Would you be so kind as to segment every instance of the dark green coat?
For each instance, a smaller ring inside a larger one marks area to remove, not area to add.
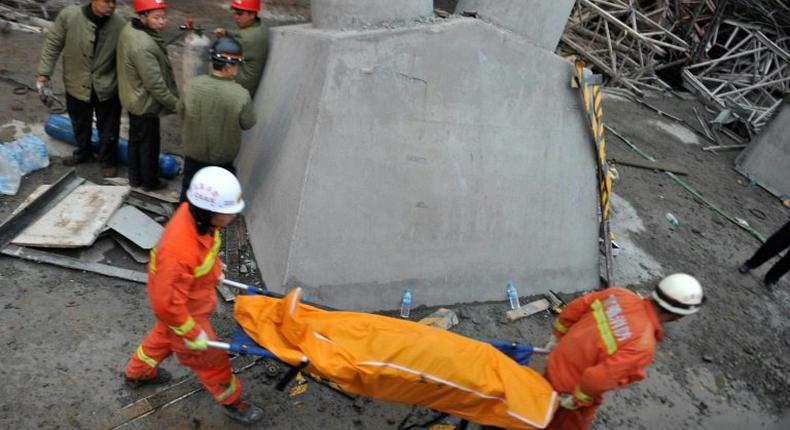
[[[120,99],[124,108],[132,114],[139,116],[153,116],[175,112],[178,99],[178,93],[174,75],[164,42],[158,34],[144,27],[139,20],[135,19],[125,26],[120,36],[117,51],[118,85]]]
[[[101,102],[114,96],[117,92],[116,57],[116,48],[119,36],[124,26],[124,20],[116,15],[110,16],[98,32],[98,41],[95,47],[96,25],[86,15],[85,6],[71,5],[61,10],[47,34],[41,54],[37,70],[37,74],[51,77],[59,56],[63,53],[63,77],[65,88],[68,94],[84,102],[90,102],[92,88]]]
[[[178,104],[178,114],[182,122],[182,141],[186,156],[207,164],[232,164],[240,150],[242,130],[252,129],[256,122],[256,118],[249,93],[240,85],[229,78],[224,78],[211,75],[201,75],[192,79],[186,84]]]
[[[227,34],[237,39],[241,43],[244,61],[240,66],[239,72],[235,80],[246,89],[248,90],[251,97],[254,97],[262,76],[266,62],[268,53],[268,28],[259,19],[253,24],[246,28],[233,31],[228,31]]]

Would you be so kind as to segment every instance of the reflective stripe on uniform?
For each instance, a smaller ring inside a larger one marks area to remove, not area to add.
[[[140,345],[137,350],[136,353],[136,357],[141,361],[149,365],[150,367],[155,368],[157,367],[158,363],[157,361],[146,355],[143,349],[142,345]]]
[[[206,350],[208,347],[208,339],[201,339],[191,340],[184,338],[184,342],[189,349],[194,350]]]
[[[237,380],[235,374],[232,373],[230,382],[228,388],[223,392],[215,396],[215,398],[219,403],[227,399],[236,391],[237,387]]]
[[[593,399],[592,396],[591,396],[587,394],[582,391],[581,390],[579,386],[576,386],[575,390],[574,391],[574,396],[581,401],[585,403],[592,403]]]
[[[179,326],[168,326],[179,336],[183,336],[191,330],[195,325],[195,321],[190,315],[183,324]]]
[[[600,300],[596,299],[591,305],[599,333],[609,355],[614,354],[617,350],[617,344],[609,324],[609,322],[604,310],[603,304]]]
[[[152,274],[156,272],[156,247],[155,247],[151,249],[149,258],[148,271]]]
[[[568,330],[568,328],[560,322],[559,318],[558,318],[554,320],[553,327],[554,329],[563,334],[565,334]]]
[[[209,273],[212,268],[221,245],[221,239],[219,229],[216,229],[214,236],[214,243],[208,254],[205,258],[202,264],[201,264],[195,269],[194,274],[195,277],[201,277]]]

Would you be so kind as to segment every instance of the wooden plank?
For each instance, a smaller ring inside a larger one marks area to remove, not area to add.
[[[515,321],[520,319],[543,311],[548,310],[551,306],[550,302],[544,298],[529,303],[525,305],[513,310],[509,310],[506,314],[510,321]]]
[[[0,249],[5,248],[11,241],[15,237],[21,232],[36,221],[42,215],[54,207],[64,198],[86,180],[77,176],[72,169],[60,178],[48,189],[42,193],[40,197],[36,199],[8,219],[0,225]]]
[[[2,250],[2,254],[27,260],[39,263],[44,263],[72,269],[91,272],[111,277],[145,284],[147,281],[147,273],[121,268],[99,263],[87,262],[73,258],[50,252],[37,250],[13,245],[10,245]]]
[[[168,182],[168,188],[162,190],[152,191],[146,191],[141,188],[131,188],[131,191],[170,203],[179,203],[180,192],[170,188],[172,183]],[[129,187],[128,178],[114,177],[116,178],[104,178],[105,182],[109,184]]]
[[[628,156],[627,155],[617,156],[609,155],[608,160],[616,164],[625,165],[633,167],[664,171],[672,172],[678,174],[686,176],[688,175],[688,170],[681,166],[672,163],[657,161],[651,161],[639,158]]]
[[[109,429],[113,429],[140,419],[145,417],[173,402],[203,390],[200,382],[190,377],[166,387],[153,395],[143,398],[111,413],[103,422],[90,424],[98,424],[97,428]]]
[[[95,241],[105,224],[122,203],[129,191],[126,187],[103,186],[88,184],[83,184],[78,187],[49,211],[15,238],[11,243],[22,246],[27,246],[61,248],[69,248],[89,246]]]
[[[89,428],[114,429],[125,427],[163,409],[204,390],[202,384],[191,375],[183,379],[163,388],[151,395],[138,400],[110,413],[107,417],[98,417],[84,424]],[[256,357],[252,362],[237,368],[232,368],[233,374],[239,374],[257,365],[260,360]],[[235,362],[238,356],[230,358],[231,362]]]
[[[747,146],[744,144],[737,144],[735,145],[726,145],[710,146],[702,148],[705,151],[714,151],[712,152],[721,151],[726,151],[739,150],[744,148]]]
[[[128,205],[124,205],[114,213],[107,223],[110,228],[129,240],[141,249],[148,250],[152,249],[158,241],[164,229],[162,226],[135,207]]]

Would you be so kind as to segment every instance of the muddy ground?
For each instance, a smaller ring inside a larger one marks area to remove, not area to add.
[[[759,281],[765,267],[743,277],[734,270],[759,244],[752,236],[701,204],[663,173],[617,165],[612,228],[622,249],[616,260],[615,282],[646,292],[662,275],[683,271],[699,277],[709,298],[703,312],[670,326],[645,382],[608,394],[595,422],[594,429],[693,429],[788,428],[775,423],[790,407],[790,280],[784,278],[772,294]],[[0,256],[0,428],[102,428],[128,404],[155,394],[155,389],[128,390],[122,385],[121,372],[129,355],[153,322],[143,285]],[[710,153],[700,149],[708,143],[677,123],[622,97],[609,95],[603,104],[607,123],[657,159],[681,165],[690,171],[685,180],[729,213],[747,221],[752,227],[766,235],[787,221],[790,212],[768,193],[750,184],[732,169],[737,152]],[[402,423],[427,422],[434,413],[403,406],[346,397],[314,382],[304,394],[293,397],[274,389],[274,380],[265,375],[266,366],[257,365],[241,373],[246,397],[266,409],[266,417],[259,428],[395,429]],[[550,333],[551,316],[544,313],[513,323],[506,322],[506,303],[452,305],[461,318],[454,330],[469,336],[543,343]],[[242,428],[221,415],[208,393],[200,391],[124,426],[135,429]],[[0,35],[0,75],[32,83],[42,35],[13,32]],[[9,84],[0,81],[0,125],[12,120],[40,123],[48,114],[33,94],[16,95]],[[207,27],[232,22],[218,1],[171,1],[174,23],[191,16]],[[18,196],[0,196],[0,221],[4,219],[39,184],[51,182],[66,170],[55,157],[50,167],[25,177]],[[111,243],[102,240],[91,249],[76,253],[82,258],[141,269]],[[648,102],[693,123],[696,101],[677,97],[651,98]],[[148,399],[155,407],[178,397],[174,393],[195,383],[172,359],[164,364],[183,383]],[[233,332],[232,307],[222,303],[214,320],[219,334],[226,337]],[[177,123],[171,119],[166,126],[163,143],[167,151],[179,152]],[[615,156],[631,152],[610,133],[609,153]],[[97,165],[79,167],[78,174],[99,182]],[[680,221],[676,227],[666,222],[667,211]],[[432,309],[417,308],[413,317],[417,319]],[[247,362],[239,358],[233,365],[240,368]],[[177,67],[178,47],[172,52]],[[63,89],[58,77],[56,89]]]

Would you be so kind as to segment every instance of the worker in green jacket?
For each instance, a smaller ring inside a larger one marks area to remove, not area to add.
[[[245,55],[245,59],[240,68],[236,81],[249,91],[250,96],[254,97],[262,76],[268,53],[268,29],[258,16],[260,9],[260,0],[230,0],[230,6],[234,15],[234,19],[238,27],[238,31],[229,30],[224,28],[216,28],[213,34],[217,37],[233,37],[241,43]]]
[[[159,179],[160,123],[159,116],[175,112],[178,99],[178,93],[174,75],[165,44],[160,35],[167,23],[166,11],[167,5],[164,0],[133,0],[133,8],[138,15],[122,31],[117,50],[118,84],[121,103],[128,112],[130,121],[128,150],[129,184],[133,187],[142,187],[146,192],[166,187],[166,183]]]
[[[242,47],[238,41],[232,38],[223,37],[218,39],[210,50],[211,64],[211,75],[201,75],[192,79],[186,84],[178,104],[178,115],[182,122],[182,141],[185,152],[185,161],[182,186],[181,201],[186,201],[186,192],[195,173],[206,166],[219,166],[235,174],[233,163],[239,151],[242,131],[252,128],[256,122],[256,118],[249,93],[238,83],[234,79],[245,59]]]
[[[78,147],[71,158],[64,161],[65,165],[74,165],[90,161],[94,158],[91,143],[93,116],[96,115],[100,147],[98,155],[104,177],[117,175],[117,145],[120,127],[121,105],[118,97],[116,67],[116,45],[125,21],[114,14],[116,0],[92,0],[84,5],[71,5],[61,10],[47,34],[37,69],[37,86],[42,97],[51,96],[50,80],[59,56],[63,53],[63,79],[66,92],[66,106]]]

